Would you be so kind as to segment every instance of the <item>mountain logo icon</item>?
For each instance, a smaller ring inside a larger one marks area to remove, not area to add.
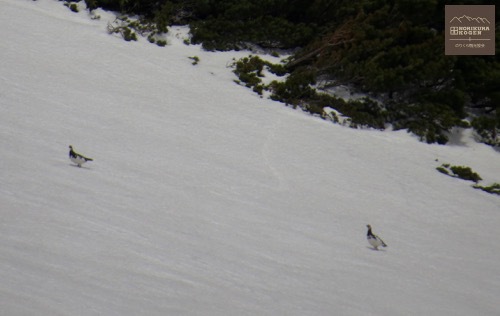
[[[489,20],[487,18],[479,17],[471,17],[467,15],[464,15],[460,17],[455,16],[451,19],[450,23],[454,23],[452,22],[457,21],[460,23],[463,23],[463,21],[472,22],[476,22],[479,24],[491,24]]]

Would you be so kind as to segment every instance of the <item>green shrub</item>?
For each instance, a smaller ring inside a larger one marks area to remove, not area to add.
[[[450,169],[456,177],[469,181],[478,182],[483,179],[477,174],[478,173],[471,171],[473,170],[469,167],[461,166],[451,166]]]
[[[500,135],[500,114],[499,118],[484,116],[478,117],[473,120],[471,124],[474,129],[478,134],[483,142],[487,144],[495,146],[500,144],[498,139],[498,135]]]
[[[160,33],[167,33],[168,31],[168,26],[170,25],[170,21],[174,9],[173,5],[169,0],[162,5],[161,9],[157,11],[154,18],[154,22],[156,23],[157,28]]]
[[[249,2],[245,5],[239,5],[240,1],[236,1],[230,10],[225,11],[221,16],[215,17],[211,16],[203,20],[196,20],[191,22],[192,41],[196,44],[202,44],[204,49],[212,51],[217,50],[225,51],[229,50],[248,49],[254,44],[258,45],[265,48],[294,48],[305,44],[315,35],[314,30],[314,26],[301,23],[295,23],[287,20],[281,17],[264,14],[260,8],[253,10],[246,10],[252,6],[260,6],[255,2]],[[240,10],[243,10],[247,12],[235,13]],[[241,15],[248,16],[245,18]]]
[[[438,104],[427,102],[413,103],[398,102],[394,101],[386,103],[387,111],[387,122],[392,124],[395,130],[406,129],[410,132],[420,137],[420,140],[429,143],[447,144],[448,140],[447,133],[455,126],[466,127],[459,117],[458,118],[449,106],[445,104]]]
[[[246,86],[250,88],[255,86],[261,83],[262,81],[257,75],[255,72],[250,72],[252,73],[240,73],[239,76],[238,76],[241,81],[245,83]]]
[[[473,188],[482,190],[489,193],[494,194],[500,195],[500,183],[495,183],[489,186],[482,186],[478,185],[478,182],[482,180],[480,176],[475,172],[471,170],[471,168],[463,166],[451,166],[448,164],[442,164],[441,166],[436,168],[439,172],[452,177],[475,182],[476,184],[473,185]]]
[[[195,56],[191,57],[187,57],[193,61],[192,64],[192,65],[196,65],[198,64],[200,60],[198,56]]]
[[[450,175],[448,170],[443,166],[438,167],[436,169],[440,172],[446,175]]]
[[[265,88],[265,86],[261,84],[258,84],[254,86],[252,90],[258,94],[262,96],[263,94],[263,92]]]
[[[67,1],[63,4],[67,7],[73,12],[77,13],[79,12],[78,7],[79,6],[75,3],[71,3],[68,1]]]
[[[98,1],[96,0],[84,0],[86,4],[88,10],[90,11],[95,10],[98,6]]]
[[[442,164],[441,166],[436,168],[438,171],[444,174],[454,177],[469,181],[478,182],[482,180],[482,178],[475,172],[469,167],[463,166],[451,166],[448,164]]]
[[[250,55],[249,57],[245,57],[236,62],[235,65],[236,67],[234,72],[238,75],[244,73],[251,73],[255,72],[257,76],[262,77],[262,72],[266,63],[266,62],[261,59],[260,57],[256,56],[252,56]]]
[[[234,63],[235,69],[233,72],[237,75],[239,80],[244,83],[247,87],[255,89],[254,91],[262,95],[263,91],[265,87],[261,85],[262,81],[260,78],[264,76],[263,75],[264,66],[267,63],[260,58],[256,56],[248,56],[250,57],[245,57],[239,60]]]
[[[305,104],[316,99],[317,94],[311,85],[315,83],[316,78],[314,73],[306,68],[301,71],[292,72],[285,82],[273,82],[270,86],[272,94],[271,99],[294,105]]]
[[[125,17],[119,17],[121,18],[117,18],[114,22],[108,22],[107,29],[109,34],[120,34],[124,40],[129,41],[138,41],[137,34],[130,28],[134,26],[134,23],[129,23],[128,19]]]
[[[124,27],[126,28],[123,28],[122,35],[125,41],[136,41],[138,40],[137,35],[136,33],[132,31],[133,30],[128,27]]]
[[[495,183],[491,185],[486,187],[477,185],[477,184],[473,186],[474,188],[483,190],[484,191],[493,194],[500,195],[500,185],[499,183]]]
[[[274,64],[267,62],[266,61],[266,66],[267,66],[270,72],[280,77],[286,75],[288,72],[288,70],[284,65],[280,64]]]

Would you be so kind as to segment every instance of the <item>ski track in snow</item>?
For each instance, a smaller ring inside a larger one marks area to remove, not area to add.
[[[500,182],[500,155],[490,147],[472,142],[470,131],[455,131],[452,146],[425,145],[405,132],[384,132],[344,128],[256,96],[248,89],[235,84],[230,63],[250,52],[205,53],[199,46],[182,44],[188,33],[187,27],[171,27],[164,49],[150,44],[144,39],[130,43],[106,33],[107,22],[115,20],[113,14],[98,10],[99,20],[91,20],[84,10],[76,15],[56,0],[0,0],[0,25],[4,32],[0,46],[0,217],[0,315],[499,315],[500,273],[499,234],[500,198],[471,188],[470,183],[444,176],[434,169],[443,163],[469,166],[484,178],[483,185]],[[372,250],[366,240],[366,223],[389,244],[381,251]],[[79,152],[95,159],[80,168],[71,165],[67,153],[70,143]],[[191,56],[199,56],[199,65],[192,66]]]

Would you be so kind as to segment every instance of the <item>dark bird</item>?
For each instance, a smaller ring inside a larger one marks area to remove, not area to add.
[[[371,225],[367,225],[368,230],[367,235],[367,239],[371,246],[377,251],[379,246],[386,247],[387,247],[386,243],[379,237],[376,235],[372,233],[372,230]]]
[[[74,163],[78,165],[78,167],[81,167],[82,164],[88,161],[93,161],[93,159],[91,158],[86,157],[74,151],[72,146],[70,144],[69,149],[70,149],[69,154],[69,159]]]

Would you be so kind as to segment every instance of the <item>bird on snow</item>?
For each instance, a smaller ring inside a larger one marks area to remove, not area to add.
[[[93,159],[91,158],[86,157],[74,151],[72,146],[70,144],[69,149],[70,149],[69,154],[69,159],[74,163],[78,165],[78,167],[81,167],[82,164],[88,161],[93,161]]]
[[[372,230],[371,225],[367,225],[368,230],[367,235],[367,239],[371,246],[377,251],[379,246],[386,247],[388,247],[387,246],[383,240],[379,237],[376,235],[372,233]]]

